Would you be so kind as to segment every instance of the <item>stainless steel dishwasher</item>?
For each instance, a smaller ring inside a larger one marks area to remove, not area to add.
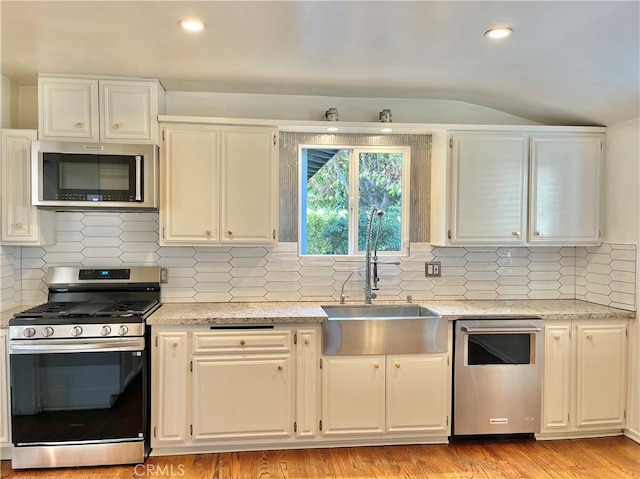
[[[455,321],[454,334],[453,427],[453,436],[504,434],[525,434],[539,432],[541,417],[541,395],[543,364],[542,320],[538,318],[467,319]]]

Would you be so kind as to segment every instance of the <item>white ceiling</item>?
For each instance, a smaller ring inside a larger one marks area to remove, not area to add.
[[[442,99],[457,100],[493,108],[534,121],[551,124],[611,125],[640,116],[640,1],[391,1],[225,1],[101,1],[0,1],[2,74],[22,85],[36,85],[38,72],[152,77],[160,79],[167,90],[290,94],[359,97]],[[206,31],[190,35],[177,27],[179,19],[196,15],[208,25]],[[496,25],[509,25],[514,34],[503,42],[484,39],[483,32]]]

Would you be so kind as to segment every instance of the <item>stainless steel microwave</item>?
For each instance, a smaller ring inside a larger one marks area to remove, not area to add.
[[[77,209],[109,208],[114,209],[154,209],[158,207],[158,147],[154,145],[90,144],[48,141],[34,141],[31,146],[32,176],[32,201],[35,206]]]

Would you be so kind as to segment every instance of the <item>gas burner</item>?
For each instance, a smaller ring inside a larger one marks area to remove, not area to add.
[[[27,317],[64,316],[69,315],[71,311],[85,304],[84,302],[49,302],[31,308],[16,314],[15,317]]]

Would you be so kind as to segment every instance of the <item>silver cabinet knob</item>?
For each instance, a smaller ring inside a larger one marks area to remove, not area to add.
[[[377,369],[381,368],[380,367],[380,365],[378,364],[374,364],[374,368]]]
[[[393,364],[395,365],[395,367],[399,369],[401,366],[401,365],[402,364],[398,363]]]
[[[558,335],[554,335],[553,338],[555,341],[559,341],[560,340],[560,336]]]
[[[282,365],[278,365],[277,369],[280,371],[284,370],[283,369],[283,366]]]
[[[23,336],[28,338],[34,336],[36,333],[35,329],[31,327],[28,327],[23,330]]]
[[[593,338],[594,337],[590,334],[587,334],[586,337],[587,340],[591,341]]]
[[[100,331],[100,335],[103,336],[108,336],[111,332],[111,327],[107,325],[105,325],[101,327]]]
[[[15,225],[16,229],[20,230],[23,229],[23,224],[21,223],[16,223]]]
[[[512,232],[512,236],[516,237],[520,237],[521,233],[517,231],[513,231],[515,232]]]
[[[533,235],[537,237],[542,236],[542,233],[538,231],[534,231]]]
[[[246,344],[245,340],[241,340],[240,343],[241,346],[244,346]]]
[[[120,124],[118,123],[114,123],[112,127],[112,128],[117,130],[118,129],[120,128]]]
[[[125,325],[121,325],[118,329],[117,333],[118,335],[123,336],[127,334],[128,332],[128,327]]]
[[[42,330],[42,333],[44,337],[49,337],[53,335],[54,331],[54,330],[52,327],[48,326]]]
[[[233,235],[233,231],[231,230],[229,230],[227,231],[228,235]]]
[[[84,124],[82,122],[78,122],[76,123],[75,124],[75,128],[79,129],[84,127]]]
[[[309,345],[310,343],[310,342],[307,338],[304,343],[305,345]]]
[[[81,335],[83,331],[82,327],[78,326],[74,326],[71,330],[71,335],[75,337],[79,336]]]

